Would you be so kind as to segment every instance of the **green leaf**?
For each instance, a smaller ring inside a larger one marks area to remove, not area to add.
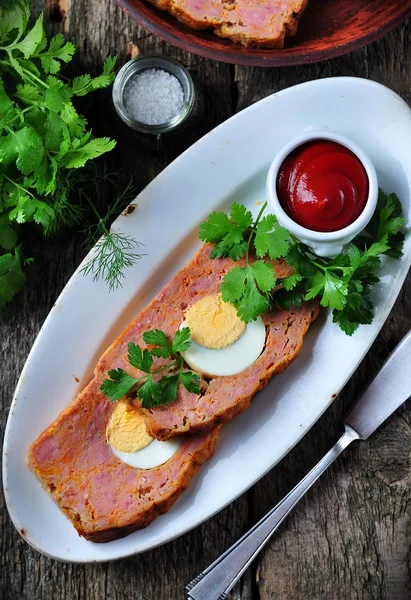
[[[229,256],[234,260],[238,260],[247,248],[247,243],[243,236],[252,224],[252,214],[242,205],[235,203],[231,207],[230,218],[224,212],[215,212],[210,215],[207,221],[200,225],[199,238],[206,242],[210,242],[215,244],[210,256],[214,258]]]
[[[274,270],[271,264],[260,260],[258,260],[251,264],[248,268],[248,278],[254,277],[259,289],[263,292],[269,292],[274,288],[276,284],[276,280]]]
[[[278,226],[277,221],[274,215],[268,215],[263,218],[257,226],[254,242],[257,256],[261,258],[267,255],[274,260],[287,255],[290,245],[289,240],[290,234],[285,228]]]
[[[54,192],[56,188],[56,179],[58,167],[57,161],[44,155],[42,161],[37,169],[36,178],[34,185],[40,194],[49,194]]]
[[[274,296],[274,300],[276,304],[285,310],[289,310],[293,307],[297,308],[300,307],[305,298],[306,292],[306,286],[297,285],[296,287],[289,291],[288,291],[283,288],[277,290]]]
[[[247,268],[236,266],[224,275],[220,289],[224,301],[234,303],[240,299],[244,294],[246,285],[247,273]]]
[[[164,332],[158,329],[153,330],[149,330],[143,334],[143,340],[149,345],[154,345],[158,347],[152,349],[150,353],[154,356],[167,358],[171,356],[172,352],[172,347],[169,342]]]
[[[13,32],[17,32],[17,35],[21,36],[26,28],[30,13],[30,8],[28,3],[22,0],[5,0],[5,6],[2,6],[0,22],[0,42],[11,41],[8,36]]]
[[[220,242],[231,229],[233,225],[226,214],[222,212],[214,212],[208,216],[208,220],[200,225],[199,233],[199,237],[202,241],[212,243]]]
[[[45,103],[49,110],[59,113],[70,101],[71,95],[72,97],[72,92],[69,86],[65,84],[54,76],[49,76],[47,79],[48,88],[46,92],[45,99]]]
[[[32,29],[28,32],[26,36],[18,42],[12,45],[12,47],[19,50],[23,54],[25,59],[29,58],[34,54],[36,49],[41,43],[44,35],[43,20],[43,14],[41,13]]]
[[[310,281],[310,288],[307,292],[304,299],[308,301],[309,300],[313,299],[323,292],[325,284],[325,275],[321,271],[317,271]]]
[[[161,378],[158,383],[158,389],[156,390],[157,404],[167,404],[171,403],[176,400],[177,396],[178,387],[179,381],[179,374],[173,375],[166,375]]]
[[[342,310],[346,304],[347,298],[347,285],[344,281],[339,279],[326,271],[324,281],[324,291],[320,302],[322,306],[333,308],[338,310]]]
[[[351,243],[347,250],[347,253],[351,267],[355,270],[356,269],[360,266],[361,262],[361,254],[358,248],[358,247]]]
[[[191,371],[180,371],[179,378],[181,382],[188,391],[192,393],[199,394],[200,390],[199,383],[200,379],[199,375]]]
[[[147,349],[142,350],[140,346],[133,343],[134,342],[129,342],[128,347],[128,360],[130,364],[141,371],[146,373],[150,373],[153,363],[153,359],[150,353]]]
[[[91,87],[91,77],[89,74],[85,74],[74,78],[72,84],[72,91],[74,95],[78,96],[82,96],[86,95],[89,91]]]
[[[144,384],[139,388],[138,393],[139,398],[142,400],[142,407],[148,409],[154,407],[158,402],[159,386],[153,380],[151,375],[148,375],[148,377]]]
[[[112,401],[117,401],[123,398],[134,386],[137,380],[133,377],[127,374],[123,369],[120,368],[116,370],[110,370],[108,373],[110,379],[104,379],[100,387],[101,392]]]
[[[280,282],[286,291],[290,291],[294,289],[297,285],[298,283],[302,281],[303,278],[301,274],[295,273],[285,278]]]
[[[238,316],[246,323],[256,320],[259,315],[267,311],[271,305],[267,296],[260,294],[255,283],[254,279],[248,279],[244,295],[241,300],[235,303],[237,310]]]
[[[3,81],[0,78],[0,117],[2,117],[9,111],[14,108],[14,102],[10,99],[5,90]]]
[[[245,206],[238,203],[233,203],[230,210],[230,219],[239,226],[242,231],[244,231],[250,227],[251,227],[253,223],[253,219],[252,214]]]
[[[44,151],[42,140],[32,127],[25,127],[16,131],[12,131],[7,135],[2,137],[2,142],[0,146],[0,162],[7,164],[16,161],[16,166],[22,173],[27,175],[37,169],[42,159]]]
[[[19,100],[26,104],[31,105],[34,103],[39,102],[39,103],[44,102],[44,96],[43,91],[36,86],[29,83],[25,83],[17,85],[16,90],[16,94]]]
[[[61,160],[61,165],[67,168],[78,168],[84,166],[87,161],[97,157],[115,148],[116,142],[107,138],[94,138],[85,144],[77,148],[69,150]]]
[[[50,40],[48,51],[37,55],[45,72],[55,74],[60,70],[61,66],[60,61],[67,63],[70,62],[75,51],[75,46],[70,42],[65,42],[63,34],[59,33]]]
[[[17,234],[13,227],[10,223],[8,216],[3,214],[4,215],[0,215],[0,245],[3,249],[8,250],[12,250],[16,246],[18,238]]]
[[[338,324],[345,333],[350,336],[355,332],[360,324],[370,324],[374,317],[374,308],[372,302],[367,298],[365,298],[358,293],[348,295],[347,303],[343,310],[338,311],[336,310],[333,311],[333,322]]]
[[[190,327],[183,327],[177,331],[172,342],[172,349],[173,353],[179,353],[187,351],[191,345],[190,332]]]
[[[14,297],[21,288],[25,281],[25,276],[22,270],[21,265],[20,253],[18,248],[16,248],[14,253],[8,253],[0,256],[0,308],[1,308]]]
[[[257,261],[252,264],[245,267],[235,267],[225,274],[220,288],[224,302],[230,302],[236,307],[238,315],[243,321],[247,323],[256,319],[258,315],[268,310],[270,303],[267,294],[275,285],[275,280],[274,271],[271,264],[261,261]]]

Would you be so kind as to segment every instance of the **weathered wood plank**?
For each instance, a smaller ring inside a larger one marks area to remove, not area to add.
[[[236,600],[363,599],[402,600],[410,597],[411,554],[410,549],[410,409],[405,409],[368,443],[352,448],[310,493],[232,594]],[[409,280],[387,324],[347,389],[313,429],[273,472],[231,506],[199,528],[166,546],[140,556],[109,564],[83,566],[57,563],[40,555],[28,547],[10,523],[1,498],[0,542],[1,558],[0,595],[10,600],[19,599],[89,600],[134,598],[138,600],[183,598],[183,586],[233,542],[259,517],[285,494],[328,448],[338,435],[344,413],[351,400],[377,370],[382,360],[411,325],[411,284]],[[337,75],[365,76],[384,82],[410,101],[410,26],[405,26],[368,48],[338,59],[317,65],[284,69],[261,69],[235,68],[190,55],[161,42],[137,26],[111,3],[94,0],[46,0],[46,21],[49,32],[63,30],[80,47],[75,67],[97,72],[107,54],[118,54],[121,65],[131,53],[164,53],[175,57],[192,68],[204,90],[205,104],[203,119],[188,133],[164,136],[158,141],[125,129],[108,106],[109,93],[102,93],[86,102],[84,109],[98,134],[115,136],[119,141],[116,150],[101,163],[111,169],[121,169],[126,178],[134,174],[136,191],[141,189],[176,156],[203,134],[238,110],[275,91],[309,79]],[[28,352],[49,309],[83,255],[82,236],[68,233],[48,244],[24,291],[4,313],[0,343],[3,358],[0,424],[3,431],[13,391]],[[109,202],[104,189],[99,194],[99,203]],[[43,0],[35,0],[36,11],[43,9]]]

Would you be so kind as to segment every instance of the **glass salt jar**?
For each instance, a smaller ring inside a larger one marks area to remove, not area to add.
[[[115,109],[120,118],[130,127],[140,132],[158,135],[171,131],[185,123],[196,107],[198,100],[193,80],[188,70],[176,60],[166,57],[154,55],[138,57],[129,61],[120,69],[114,82],[112,95]]]

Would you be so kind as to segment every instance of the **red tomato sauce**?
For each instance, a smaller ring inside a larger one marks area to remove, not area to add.
[[[365,168],[355,154],[341,144],[326,140],[316,140],[300,146],[287,156],[280,168],[277,180],[277,194],[283,209],[295,222],[308,229],[321,232],[331,232],[340,230],[353,223],[363,211],[368,197],[369,183]]]

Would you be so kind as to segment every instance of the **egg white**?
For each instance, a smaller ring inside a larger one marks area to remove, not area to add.
[[[110,444],[113,454],[123,462],[133,467],[143,469],[150,469],[161,465],[168,461],[173,456],[180,446],[180,440],[174,440],[160,441],[154,438],[153,441],[143,449],[133,452],[123,452],[116,449]]]
[[[227,376],[236,374],[242,371],[251,365],[259,356],[264,348],[266,335],[265,324],[260,316],[257,320],[247,324],[244,334],[237,341],[231,345],[221,349],[213,349],[207,348],[193,341],[189,349],[182,354],[185,361],[193,370],[208,376]],[[180,328],[187,326],[184,320]]]

